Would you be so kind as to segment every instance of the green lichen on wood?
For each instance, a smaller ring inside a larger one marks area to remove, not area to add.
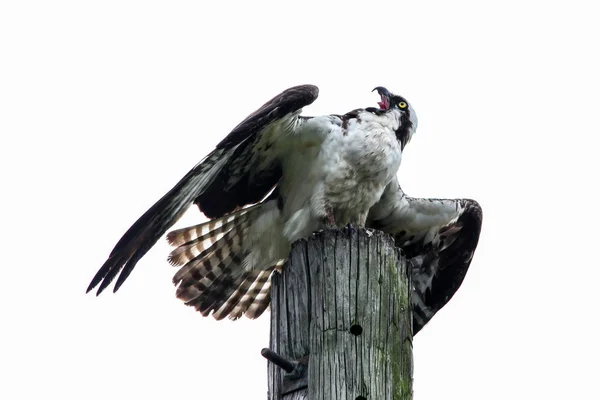
[[[387,266],[389,281],[391,286],[390,290],[395,295],[391,312],[394,313],[391,320],[398,324],[393,327],[396,336],[400,343],[391,346],[390,363],[394,388],[393,399],[412,399],[412,314],[405,311],[410,309],[411,305],[410,280],[410,273],[405,262],[398,249],[394,253],[387,257],[385,264]]]

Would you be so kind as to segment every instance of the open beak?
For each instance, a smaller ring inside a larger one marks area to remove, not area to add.
[[[379,107],[383,110],[388,110],[390,106],[390,101],[391,93],[385,88],[381,86],[379,86],[375,88],[374,87],[373,91],[377,91],[381,98],[381,102],[378,102]]]

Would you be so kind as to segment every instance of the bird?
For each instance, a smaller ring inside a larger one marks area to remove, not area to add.
[[[478,202],[470,199],[429,199],[408,197],[401,188],[397,176],[404,150],[418,127],[416,112],[406,99],[381,86],[372,89],[380,96],[376,107],[359,108],[342,115],[304,116],[302,110],[317,99],[320,90],[315,85],[301,85],[286,89],[245,118],[203,159],[133,224],[120,239],[87,288],[87,293],[98,286],[97,296],[117,277],[113,292],[117,291],[128,277],[138,262],[163,235],[174,248],[168,258],[169,263],[180,268],[173,277],[177,298],[206,316],[212,315],[216,319],[258,318],[269,307],[271,276],[284,268],[292,243],[322,229],[349,225],[380,230],[392,236],[410,264],[412,276],[413,336],[454,296],[463,281],[478,243],[482,221],[482,211]],[[197,225],[167,232],[194,203],[208,220]]]

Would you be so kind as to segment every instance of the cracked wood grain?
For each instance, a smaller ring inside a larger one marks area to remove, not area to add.
[[[388,235],[378,231],[346,228],[327,230],[313,234],[308,240],[300,240],[293,245],[289,260],[281,275],[273,275],[270,348],[286,358],[296,360],[308,355],[308,387],[284,393],[284,371],[269,363],[269,398],[273,400],[358,400],[403,400],[412,398],[412,320],[410,305],[410,277],[405,260]]]

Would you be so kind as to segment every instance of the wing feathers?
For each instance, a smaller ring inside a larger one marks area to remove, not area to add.
[[[219,218],[247,204],[252,204],[260,201],[272,190],[282,176],[279,149],[286,146],[282,142],[296,131],[300,123],[299,115],[303,107],[310,104],[318,97],[318,87],[310,85],[302,85],[288,89],[272,99],[238,125],[216,148],[226,148],[235,144],[239,146],[230,164],[223,170],[213,184],[195,202],[208,218]]]
[[[139,260],[181,216],[197,196],[204,191],[227,161],[235,148],[229,150],[217,149],[185,175],[177,184],[134,223],[117,243],[107,260],[94,277],[87,289],[87,293],[99,284],[97,294],[101,293],[122,270],[114,290],[117,291],[120,286],[129,275]]]
[[[482,209],[476,201],[467,199],[448,200],[436,199],[422,199],[405,196],[398,183],[394,181],[386,189],[379,203],[371,210],[367,226],[382,230],[392,235],[412,266],[413,286],[413,334],[417,333],[452,297],[463,282],[478,242],[482,221]]]
[[[267,102],[260,108],[245,119],[232,130],[230,134],[217,145],[217,149],[229,147],[239,143],[247,138],[256,134],[271,122],[282,118],[290,113],[298,110],[314,102],[318,96],[319,91],[317,86],[311,85],[300,85],[287,89]]]
[[[281,176],[280,164],[274,156],[275,152],[269,148],[282,134],[287,133],[297,125],[298,117],[302,107],[313,102],[318,96],[317,86],[303,85],[288,89],[272,99],[236,126],[214,151],[184,176],[182,180],[138,219],[121,238],[104,264],[96,274],[87,289],[87,293],[99,285],[97,294],[101,293],[120,272],[114,291],[116,291],[127,278],[137,263],[156,242],[181,216],[192,202],[197,203],[208,218],[218,218],[248,204],[256,203],[265,197],[277,183]],[[180,238],[175,233],[176,240],[190,241],[185,237]],[[231,179],[232,185],[223,185]]]

